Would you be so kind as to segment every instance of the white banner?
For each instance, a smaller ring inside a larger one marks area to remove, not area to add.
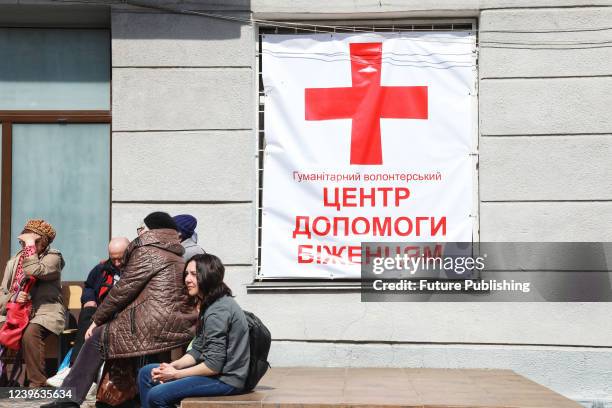
[[[288,35],[264,35],[263,40],[263,79],[265,95],[265,151],[261,263],[260,278],[360,278],[361,241],[388,242],[431,242],[472,241],[474,180],[474,150],[475,36],[469,32]]]

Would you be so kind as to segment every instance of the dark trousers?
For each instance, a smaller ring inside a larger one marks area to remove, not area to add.
[[[97,375],[103,362],[100,344],[102,335],[105,325],[102,325],[94,329],[91,337],[85,341],[72,368],[62,384],[62,388],[68,389],[72,389],[72,397],[67,400],[74,402],[80,405],[84,401],[91,386],[97,379]],[[152,362],[169,361],[169,352],[139,357],[140,362],[139,367]]]
[[[62,384],[62,388],[67,388],[72,389],[72,395],[69,400],[82,405],[91,386],[97,379],[98,372],[103,362],[102,355],[100,349],[100,343],[103,330],[105,326],[105,324],[95,328],[91,337],[85,341],[72,368]]]
[[[47,329],[40,325],[35,323],[29,323],[22,335],[22,339],[23,357],[26,368],[26,373],[30,387],[39,387],[44,386],[47,378],[45,371],[45,345],[44,340],[50,333]]]
[[[84,336],[87,330],[91,324],[93,316],[98,308],[95,307],[85,307],[79,312],[78,328],[72,353],[70,361],[70,367],[74,364],[79,353],[85,341]]]

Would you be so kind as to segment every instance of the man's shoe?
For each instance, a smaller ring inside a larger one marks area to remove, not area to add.
[[[40,408],[78,408],[81,406],[75,402],[71,401],[54,401],[49,403],[41,405]]]
[[[46,380],[46,383],[51,386],[57,388],[61,387],[62,384],[64,380],[68,375],[70,372],[70,367],[66,367],[58,372],[55,376],[51,377]]]

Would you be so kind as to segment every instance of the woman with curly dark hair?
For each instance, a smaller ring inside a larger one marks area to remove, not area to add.
[[[211,254],[198,254],[189,259],[186,264],[184,274],[185,285],[189,296],[199,309],[199,317],[196,335],[191,348],[185,355],[171,363],[151,364],[141,368],[138,376],[141,404],[143,408],[157,408],[174,407],[182,398],[199,396],[228,395],[240,392],[244,386],[249,366],[249,330],[244,312],[232,297],[232,291],[223,281],[225,268],[219,258]]]

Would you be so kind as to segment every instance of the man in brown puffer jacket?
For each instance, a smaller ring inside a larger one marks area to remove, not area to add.
[[[92,324],[85,336],[86,341],[71,371],[62,384],[62,388],[71,388],[75,391],[69,400],[59,401],[43,405],[50,408],[77,407],[82,403],[104,359],[114,359],[148,355],[170,350],[179,346],[187,344],[193,336],[193,331],[195,314],[188,312],[185,306],[183,270],[184,266],[182,255],[184,250],[179,241],[175,223],[167,213],[155,212],[148,215],[144,220],[144,224],[139,230],[139,237],[130,243],[126,252],[125,266],[120,279],[111,290],[94,315]]]

